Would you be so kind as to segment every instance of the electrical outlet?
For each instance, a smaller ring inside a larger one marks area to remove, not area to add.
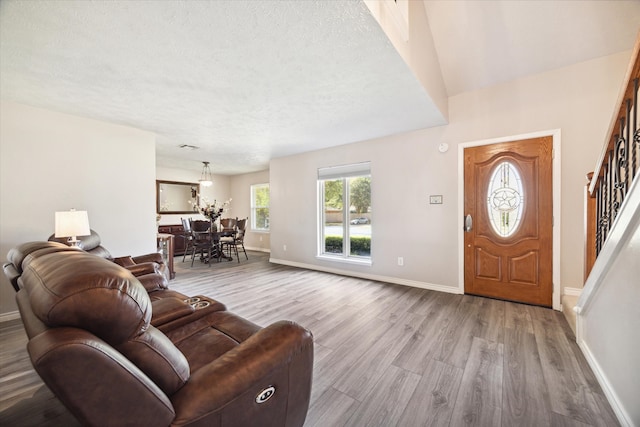
[[[259,239],[260,242],[264,241],[263,240],[263,236],[260,236]]]
[[[404,262],[403,257],[398,257],[397,261],[398,265],[399,266],[403,266],[404,264]]]
[[[287,244],[283,245],[283,250],[286,251],[287,251],[287,245],[285,245]]]

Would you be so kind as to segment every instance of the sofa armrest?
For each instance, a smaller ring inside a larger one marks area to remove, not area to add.
[[[136,277],[139,281],[144,287],[148,293],[166,289],[168,288],[168,283],[165,275],[158,273],[152,273],[150,274],[146,274]]]
[[[159,253],[152,253],[144,255],[132,257],[133,261],[137,263],[154,262],[161,265],[164,264],[164,261],[161,254]]]
[[[154,262],[146,262],[123,267],[130,271],[133,275],[137,277],[142,275],[154,273],[160,273],[159,265]]]
[[[165,324],[171,321],[193,313],[195,309],[193,306],[178,298],[174,297],[168,297],[153,301],[152,302],[152,316],[151,323],[153,326],[157,326]]]
[[[5,275],[9,280],[15,291],[18,292],[20,289],[18,282],[18,278],[20,277],[20,274],[12,263],[4,263],[3,266],[3,270]]]
[[[248,339],[215,360],[192,373],[190,381],[171,397],[176,413],[173,426],[185,425],[197,420],[204,425],[213,425],[231,423],[235,426],[250,426],[259,424],[261,420],[269,420],[271,425],[294,426],[302,426],[308,409],[311,387],[313,363],[313,338],[309,331],[292,322],[279,321],[259,331]],[[259,394],[270,387],[276,388],[266,403],[257,404],[256,399]]]
[[[170,399],[140,369],[105,342],[85,330],[68,327],[61,327],[48,330],[32,338],[27,346],[34,368],[45,383],[83,425],[104,425],[106,419],[110,425],[169,425],[174,417],[174,412]]]

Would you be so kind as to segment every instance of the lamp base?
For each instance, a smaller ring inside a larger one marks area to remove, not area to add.
[[[80,243],[81,241],[76,239],[76,236],[71,236],[67,241],[68,245],[72,247],[80,247]]]

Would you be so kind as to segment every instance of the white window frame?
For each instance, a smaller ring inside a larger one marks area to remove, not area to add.
[[[367,256],[351,255],[349,235],[350,236],[350,191],[347,182],[349,178],[362,177],[371,177],[371,169],[370,162],[364,162],[355,164],[337,166],[318,169],[318,183],[317,187],[318,195],[318,232],[317,257],[328,260],[368,265],[372,265],[372,255]],[[329,253],[325,252],[325,197],[324,182],[330,180],[336,180],[343,179],[343,237],[343,252],[340,254]]]
[[[270,200],[270,190],[269,183],[263,183],[259,184],[255,184],[251,185],[250,197],[251,215],[251,230],[253,231],[266,233],[270,232],[270,220],[268,219],[266,228],[257,228],[256,213],[257,209],[263,209],[265,208],[269,210],[269,214],[268,218],[270,218],[270,206],[257,206],[256,201],[256,190],[262,188],[266,187],[269,191],[269,202]]]

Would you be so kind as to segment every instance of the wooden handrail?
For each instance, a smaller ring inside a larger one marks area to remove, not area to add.
[[[585,254],[585,280],[603,246],[619,212],[623,205],[627,193],[640,174],[640,131],[638,127],[640,74],[640,34],[639,32],[632,54],[625,78],[607,134],[603,150],[593,173],[588,176],[589,180],[586,199],[585,228],[586,247]]]
[[[615,105],[619,106],[618,110],[614,112],[607,134],[607,139],[597,163],[594,174],[595,178],[602,178],[604,173],[604,166],[606,163],[608,153],[614,151],[620,120],[626,116],[626,100],[633,99],[634,85],[634,80],[640,77],[640,62],[639,58],[640,48],[640,31],[635,43],[623,85]],[[595,197],[595,188],[599,179],[594,179],[589,186],[589,192],[591,197]]]

